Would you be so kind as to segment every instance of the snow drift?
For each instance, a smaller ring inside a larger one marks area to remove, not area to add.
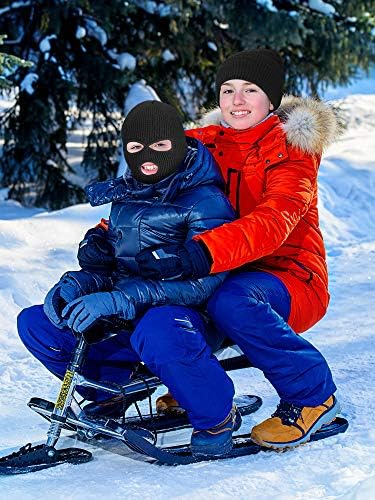
[[[375,301],[374,267],[375,255],[375,142],[375,95],[357,95],[345,99],[342,104],[348,119],[348,128],[343,137],[325,153],[320,171],[320,205],[321,223],[329,257],[331,302],[327,316],[306,335],[325,355],[333,371],[344,415],[351,423],[347,433],[282,454],[268,454],[176,468],[156,467],[144,462],[119,445],[113,454],[101,448],[94,449],[95,461],[79,466],[66,465],[26,476],[1,478],[0,497],[9,499],[44,498],[52,493],[56,499],[125,498],[234,498],[369,498],[375,495],[375,432],[372,426],[375,404],[373,396],[375,385],[374,369],[373,312]],[[48,425],[26,407],[29,397],[38,396],[54,400],[59,384],[25,349],[17,337],[16,318],[21,309],[42,301],[45,294],[66,269],[77,269],[76,248],[86,229],[108,214],[103,209],[80,205],[51,213],[23,208],[14,202],[0,201],[0,242],[0,455],[5,454],[27,442],[43,442]],[[276,406],[277,397],[273,389],[258,370],[240,370],[233,375],[237,393],[256,393],[264,398],[263,408],[243,421],[243,432],[270,414]],[[73,440],[66,436],[59,446],[74,446]]]

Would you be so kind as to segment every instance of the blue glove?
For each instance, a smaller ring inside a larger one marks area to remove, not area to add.
[[[61,313],[66,304],[81,296],[82,292],[78,284],[71,279],[63,278],[55,285],[52,288],[47,294],[44,301],[43,308],[44,312],[50,321],[57,327],[61,329],[65,327],[66,323],[63,319]]]
[[[118,290],[113,292],[105,292],[95,293],[78,298],[66,306],[62,312],[62,317],[67,319],[67,325],[71,328],[73,332],[79,333],[83,333],[89,329],[94,323],[102,318],[108,318],[112,316],[121,318],[127,320],[131,320],[135,318],[136,314],[135,306],[131,298]]]
[[[114,248],[108,240],[107,235],[108,237],[107,231],[99,227],[91,229],[87,232],[84,239],[80,242],[77,256],[81,269],[99,272],[105,272],[109,273],[113,271],[115,267],[115,261]]]
[[[44,312],[51,322],[57,327],[62,329],[66,326],[66,322],[62,317],[62,311],[66,305],[77,298],[89,293],[93,293],[102,290],[112,289],[113,284],[110,278],[82,271],[72,271],[64,274],[60,280],[47,294],[43,306]]]
[[[181,246],[169,246],[154,250],[146,249],[141,251],[135,258],[138,264],[140,274],[146,278],[161,280],[161,279],[194,278],[198,278],[208,276],[212,263],[212,259],[206,246],[202,243],[191,239],[190,241]]]

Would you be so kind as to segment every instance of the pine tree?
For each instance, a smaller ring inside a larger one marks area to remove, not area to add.
[[[163,99],[184,109],[191,100],[197,109],[205,99],[205,78],[212,82],[217,52],[204,41],[206,31],[225,45],[228,36],[201,7],[201,1],[190,0],[165,3],[139,0],[132,2],[114,0],[107,2],[83,0],[60,1],[25,0],[0,9],[0,30],[6,26],[11,44],[7,46],[14,54],[31,60],[35,66],[29,71],[21,70],[13,77],[14,85],[20,88],[16,104],[9,113],[4,128],[4,145],[2,159],[2,184],[10,187],[9,196],[23,202],[54,209],[84,200],[82,182],[67,162],[67,132],[80,124],[88,115],[92,123],[82,164],[88,178],[96,177],[102,179],[115,174],[118,164],[116,156],[123,105],[129,85],[142,78],[155,87]]]
[[[130,85],[143,78],[153,87],[161,98],[179,108],[186,120],[194,119],[201,108],[215,105],[214,79],[216,68],[225,57],[238,50],[263,46],[274,48],[281,52],[287,63],[287,90],[296,93],[306,89],[315,94],[327,83],[347,83],[360,68],[367,68],[373,56],[374,0],[361,2],[333,0],[259,0],[255,1],[235,0],[163,0],[104,1],[82,0],[21,0],[13,3],[0,1],[0,31],[8,34],[6,49],[8,53],[33,62],[33,68],[20,68],[9,76],[15,89],[19,89],[15,105],[1,120],[4,142],[1,169],[1,183],[11,188],[8,195],[23,202],[55,209],[85,200],[82,186],[93,178],[103,179],[116,174],[118,163],[119,128],[122,122],[124,101]],[[81,127],[83,122],[91,124],[81,168],[73,170],[70,164],[67,149],[67,138],[70,131]]]
[[[267,47],[276,49],[285,57],[287,72],[287,87],[288,92],[299,94],[302,90],[317,96],[330,84],[337,85],[345,85],[358,74],[359,69],[367,70],[371,62],[374,62],[375,20],[375,1],[337,0],[261,0],[250,2],[243,0],[223,1],[221,10],[223,18],[229,23],[232,35],[240,42],[242,47]]]

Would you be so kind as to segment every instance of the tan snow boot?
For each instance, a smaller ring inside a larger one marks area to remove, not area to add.
[[[337,399],[332,395],[323,403],[314,407],[300,407],[292,404],[285,401],[281,401],[273,415],[253,428],[251,434],[251,439],[259,445],[276,449],[281,449],[294,447],[309,441],[312,434],[319,430],[322,426],[331,422],[341,410]]]
[[[174,399],[173,395],[169,391],[167,393],[161,396],[156,399],[156,410],[158,414],[179,415],[186,413],[184,409],[180,407],[179,403]]]

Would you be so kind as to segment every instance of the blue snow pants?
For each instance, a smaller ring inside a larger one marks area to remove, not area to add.
[[[132,370],[132,364],[142,360],[154,374],[160,378],[188,413],[191,423],[195,429],[207,429],[223,421],[231,410],[234,393],[233,383],[212,354],[224,337],[217,332],[209,331],[199,312],[183,306],[163,306],[151,308],[137,323],[131,335],[127,332],[121,332],[116,336],[94,345],[90,346],[82,372],[89,379],[125,384],[128,380]],[[18,317],[18,331],[21,339],[28,350],[51,372],[62,380],[76,342],[75,337],[68,328],[62,330],[55,327],[45,315],[42,306],[38,305],[22,310]],[[99,400],[109,397],[107,393],[79,388],[79,392],[86,398]]]
[[[234,273],[229,276],[211,298],[208,304],[208,311],[217,328],[238,345],[253,365],[261,370],[276,390],[280,398],[300,406],[316,406],[325,401],[336,389],[328,364],[320,352],[304,338],[294,332],[287,323],[290,310],[290,294],[279,278],[267,272],[254,271]]]

